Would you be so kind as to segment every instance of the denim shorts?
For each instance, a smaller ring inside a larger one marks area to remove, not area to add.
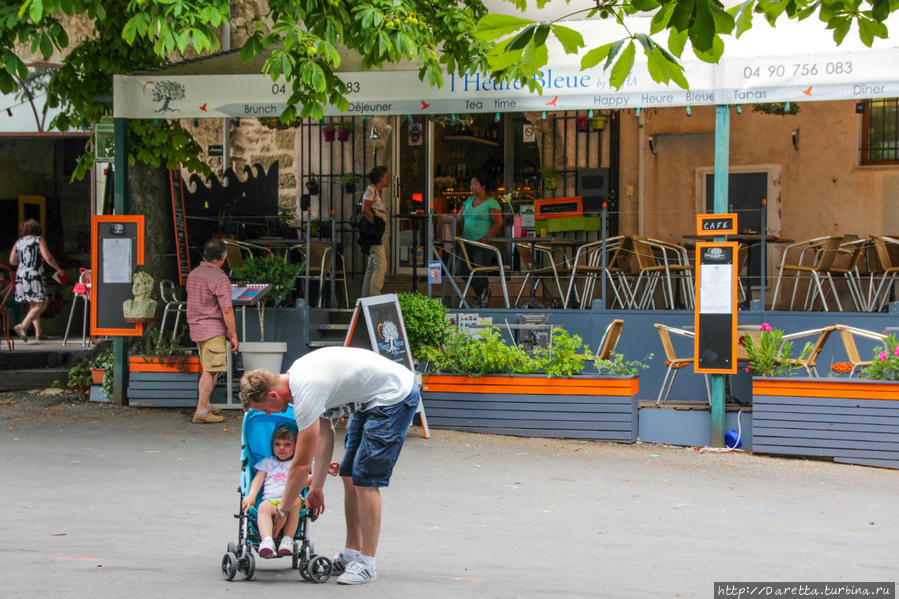
[[[380,406],[354,413],[348,424],[344,457],[340,466],[339,475],[343,477],[352,476],[354,485],[361,487],[387,487],[395,464],[398,458],[408,430],[420,401],[420,394],[417,384],[402,402],[387,406]]]

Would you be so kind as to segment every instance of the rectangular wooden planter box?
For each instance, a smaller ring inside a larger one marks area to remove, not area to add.
[[[637,437],[637,394],[639,387],[639,377],[609,377],[581,376],[561,378],[548,378],[542,375],[495,375],[476,378],[459,375],[425,375],[423,379],[422,396],[429,424],[432,428],[533,437],[549,437],[600,440],[633,443]]]
[[[899,468],[899,383],[857,379],[798,378],[753,378],[753,451],[759,453],[831,457],[837,462],[892,468]]]

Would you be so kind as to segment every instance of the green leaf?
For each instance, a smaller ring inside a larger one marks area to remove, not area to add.
[[[507,50],[517,50],[525,48],[530,41],[534,33],[537,26],[534,23],[528,26],[518,34],[505,46]]]
[[[580,48],[584,47],[585,43],[583,37],[578,31],[556,24],[551,24],[552,31],[562,44],[566,54],[576,54]]]
[[[604,69],[608,69],[626,41],[630,38],[624,38],[615,42],[614,42],[608,52],[608,55],[605,63],[603,67]]]
[[[528,25],[535,23],[533,20],[508,15],[496,14],[487,14],[479,20],[472,35],[475,39],[484,40],[494,40],[510,34]]]
[[[133,43],[136,37],[137,31],[137,25],[136,21],[137,17],[135,16],[128,20],[125,25],[122,31],[122,37],[129,45]]]
[[[41,53],[44,58],[48,58],[52,55],[53,51],[53,46],[49,36],[43,33],[40,38],[40,47]]]
[[[630,5],[638,11],[643,12],[648,12],[653,10],[659,7],[661,3],[656,0],[631,0]]]
[[[833,34],[833,39],[837,45],[841,44],[851,27],[851,19],[846,18],[832,20],[831,23],[836,23]]]
[[[29,18],[35,23],[38,23],[43,17],[43,0],[32,0],[28,10],[29,14]]]
[[[891,12],[890,0],[872,0],[873,7],[872,12],[873,18],[878,21],[885,21]]]
[[[734,11],[736,30],[735,36],[738,38],[752,27],[752,9],[754,4],[754,0],[746,0],[748,1],[735,7],[730,10]]]
[[[611,48],[614,43],[609,43],[597,48],[592,49],[585,53],[581,60],[581,68],[582,70],[594,67],[601,61],[607,57]]]
[[[532,42],[534,46],[540,46],[544,45],[547,37],[550,31],[550,25],[546,23],[541,23],[536,29],[534,33]]]
[[[713,2],[709,5],[713,17],[715,32],[718,34],[730,34],[733,30],[735,25],[735,21],[734,17],[719,6]]]
[[[522,54],[521,66],[529,76],[535,73],[548,62],[548,52],[545,45],[536,46],[532,43],[525,48]]]
[[[693,16],[695,0],[680,0],[675,3],[676,5],[671,16],[668,26],[679,31],[688,31],[690,27]]]
[[[858,20],[859,34],[859,38],[865,45],[869,47],[872,45],[875,34],[873,26],[873,22],[860,19]]]
[[[631,40],[612,69],[610,76],[610,84],[617,89],[621,88],[632,68],[634,63],[636,51],[634,41]]]
[[[705,52],[698,50],[694,47],[694,54],[703,61],[713,64],[717,64],[724,51],[724,44],[720,37],[716,36],[713,41],[712,47],[709,51]]]
[[[521,60],[521,51],[506,51],[499,45],[493,48],[487,58],[491,70],[498,71],[506,69]]]
[[[669,31],[668,48],[674,56],[680,58],[685,47],[688,36],[687,31],[679,31],[675,29],[670,29]]]
[[[677,3],[673,1],[666,3],[659,11],[657,11],[654,15],[651,21],[650,35],[657,33],[667,27]]]
[[[715,36],[715,24],[709,4],[709,0],[695,0],[695,7],[694,20],[689,29],[689,37],[695,49],[705,53],[710,50]]]

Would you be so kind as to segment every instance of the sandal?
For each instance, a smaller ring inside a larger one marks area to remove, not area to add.
[[[15,325],[13,328],[15,332],[18,336],[23,342],[27,342],[28,338],[26,334],[22,328],[21,325]]]

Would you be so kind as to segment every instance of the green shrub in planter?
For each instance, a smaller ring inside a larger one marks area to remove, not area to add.
[[[411,350],[414,357],[419,358],[419,354],[423,348],[428,346],[439,347],[448,339],[451,331],[446,319],[447,309],[439,300],[427,297],[419,293],[399,293],[398,298]]]
[[[260,327],[260,341],[264,342],[264,310],[266,305],[277,306],[284,300],[290,297],[296,286],[296,281],[303,264],[290,264],[280,255],[271,254],[263,256],[251,256],[246,259],[243,267],[235,270],[234,276],[242,283],[266,283],[271,285],[269,292],[257,306],[259,315]]]

